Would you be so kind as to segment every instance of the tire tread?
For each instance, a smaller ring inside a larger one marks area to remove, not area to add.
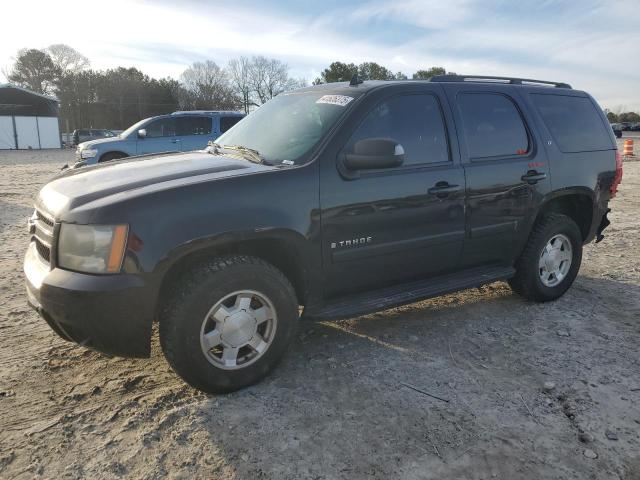
[[[537,268],[539,257],[539,242],[545,240],[548,235],[549,230],[558,225],[568,225],[579,233],[579,228],[571,218],[565,215],[557,213],[548,213],[543,216],[536,222],[530,234],[525,247],[515,264],[516,273],[508,282],[513,291],[519,294],[525,298],[532,301],[541,302],[552,300],[563,294],[569,288],[564,289],[560,295],[556,296],[550,296],[542,292],[534,282],[538,275]],[[580,244],[577,248],[581,248]]]
[[[181,356],[176,354],[176,345],[173,343],[179,340],[176,330],[179,321],[183,318],[182,311],[185,307],[189,295],[194,289],[212,276],[229,269],[240,266],[252,266],[267,269],[279,279],[287,290],[287,295],[295,299],[296,295],[293,287],[285,275],[273,265],[257,257],[246,255],[237,254],[219,256],[205,261],[182,275],[173,283],[174,289],[173,293],[165,300],[159,316],[160,343],[164,356],[171,367],[186,381],[194,387],[204,391],[213,392],[211,386],[199,382],[194,375],[190,375],[188,362]],[[237,388],[216,388],[215,391],[220,392],[232,391]]]

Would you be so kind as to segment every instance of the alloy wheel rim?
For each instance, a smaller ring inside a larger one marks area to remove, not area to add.
[[[539,276],[542,284],[548,287],[554,287],[560,284],[566,277],[571,267],[572,261],[572,246],[568,237],[563,234],[556,234],[547,243],[540,254],[539,265]]]
[[[227,295],[220,300],[209,310],[202,323],[200,334],[200,342],[202,351],[209,362],[219,369],[232,370],[244,368],[255,362],[264,355],[274,340],[277,324],[277,316],[273,304],[267,296],[259,292],[251,290],[240,290]]]

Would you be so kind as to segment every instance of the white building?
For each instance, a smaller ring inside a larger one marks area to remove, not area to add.
[[[58,100],[11,84],[0,84],[0,150],[17,149],[32,149],[61,148],[61,142],[58,117]]]

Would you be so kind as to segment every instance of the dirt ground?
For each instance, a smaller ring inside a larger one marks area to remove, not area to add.
[[[560,300],[545,305],[525,303],[502,282],[351,320],[300,325],[297,337],[280,367],[261,383],[230,395],[208,396],[188,388],[169,369],[155,340],[151,360],[113,359],[60,340],[26,304],[21,265],[28,238],[25,226],[36,190],[73,155],[70,151],[0,152],[0,478],[105,478],[348,479],[640,479],[640,162],[626,162],[622,189],[612,204],[611,226],[603,243],[586,246],[581,272],[573,288]],[[407,387],[405,383],[434,395],[437,399]]]

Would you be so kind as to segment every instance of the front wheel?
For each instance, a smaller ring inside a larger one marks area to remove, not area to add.
[[[578,274],[582,257],[582,236],[580,230],[574,221],[566,215],[552,213],[544,216],[536,224],[531,233],[524,251],[516,263],[516,275],[508,281],[512,289],[529,300],[541,302],[555,300],[564,294],[570,287]]]
[[[257,258],[248,256],[227,256],[216,258],[188,272],[176,285],[175,291],[163,309],[160,320],[160,340],[164,354],[174,371],[193,387],[209,393],[220,393],[233,391],[256,382],[266,375],[282,357],[293,335],[298,319],[298,305],[294,289],[285,276],[273,266]]]
[[[110,153],[106,153],[101,156],[98,163],[103,163],[112,161],[120,159],[127,157],[125,154],[117,152],[108,152]]]

